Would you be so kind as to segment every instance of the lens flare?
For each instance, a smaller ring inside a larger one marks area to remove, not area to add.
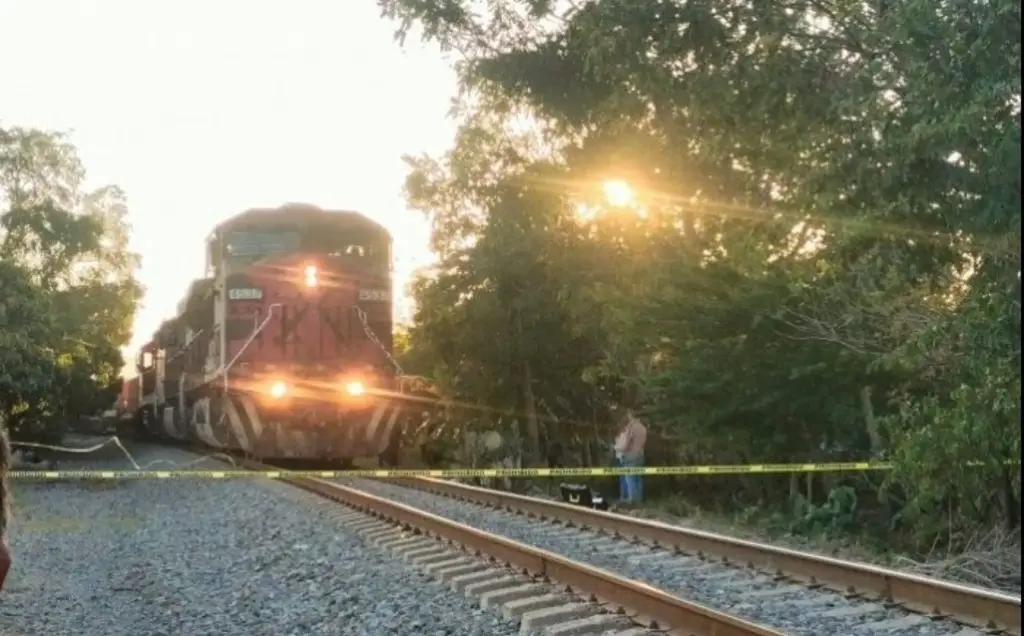
[[[271,386],[269,391],[271,396],[276,399],[280,399],[286,395],[288,391],[287,385],[283,382],[274,382]]]
[[[362,382],[355,381],[346,384],[345,389],[346,393],[353,396],[360,396],[366,393],[366,389]]]
[[[318,268],[314,265],[311,264],[306,266],[304,270],[305,284],[308,287],[313,288],[318,286]]]
[[[606,199],[612,206],[619,207],[625,207],[630,205],[634,202],[635,196],[633,191],[629,184],[622,180],[618,179],[612,179],[602,183],[602,189]]]

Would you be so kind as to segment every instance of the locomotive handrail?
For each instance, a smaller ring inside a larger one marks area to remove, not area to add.
[[[191,339],[187,340],[183,346],[176,349],[174,353],[169,360],[174,360],[183,355],[188,354],[193,345],[205,331],[203,328],[194,333]]]
[[[274,303],[269,306],[267,317],[254,329],[252,333],[232,359],[217,372],[215,376],[222,374],[224,375],[224,390],[228,391],[228,372],[250,345],[261,332],[269,322],[272,317],[274,308],[282,308],[281,303]]]

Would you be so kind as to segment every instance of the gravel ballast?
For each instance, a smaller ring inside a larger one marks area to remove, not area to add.
[[[981,635],[978,631],[964,628],[951,621],[933,621],[901,610],[784,582],[778,582],[763,574],[726,565],[630,545],[627,541],[544,522],[431,493],[370,479],[343,478],[335,481],[496,534],[541,548],[657,587],[691,601],[797,636],[821,636],[827,634],[906,636]]]
[[[360,636],[442,635],[499,636],[517,633],[517,625],[436,584],[431,578],[366,543],[332,519],[327,507],[310,505],[310,495],[284,484],[260,478],[215,480],[196,478],[58,482],[13,480],[14,519],[9,536],[15,561],[0,600],[0,633],[4,636],[133,636],[195,634],[199,636],[333,634]],[[138,445],[130,450],[141,465],[156,469],[225,467],[217,462],[195,465],[196,455],[174,449]],[[131,466],[117,451],[61,462],[60,469],[130,470]]]

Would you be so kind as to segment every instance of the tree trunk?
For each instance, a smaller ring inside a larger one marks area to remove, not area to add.
[[[526,443],[522,453],[522,463],[528,467],[538,467],[540,462],[539,423],[537,414],[536,399],[533,391],[532,380],[532,371],[530,363],[524,354],[522,365],[523,395],[524,409],[526,417]],[[518,335],[518,343],[521,345],[524,333],[521,310],[517,310],[515,318]]]
[[[535,467],[539,465],[539,423],[537,414],[535,398],[532,386],[532,373],[530,364],[527,360],[523,365],[523,396],[526,419],[526,446],[524,454],[524,463],[529,467]]]
[[[1003,509],[1003,523],[1007,532],[1014,533],[1020,528],[1021,518],[1021,504],[1015,492],[1014,474],[1021,470],[1017,467],[1002,465],[1000,477],[1001,484],[999,500]],[[1009,453],[1003,454],[1008,457],[1012,455]]]
[[[861,388],[860,397],[862,412],[865,422],[866,431],[869,438],[872,454],[876,455],[883,450],[883,442],[880,434],[878,428],[877,420],[873,411],[872,394],[872,390],[870,386],[865,386]]]
[[[871,386],[863,386],[860,391],[860,398],[865,427],[869,440],[872,458],[877,458],[883,450],[884,445],[878,428],[878,424],[873,410],[872,391]],[[876,492],[878,502],[889,518],[893,518],[898,512],[894,503],[883,488],[879,488]]]

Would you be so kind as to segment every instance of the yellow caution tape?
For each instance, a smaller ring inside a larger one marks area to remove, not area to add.
[[[354,470],[284,470],[256,471],[238,469],[220,470],[189,470],[163,471],[141,470],[109,471],[81,470],[40,471],[10,471],[9,476],[14,479],[50,480],[55,479],[123,479],[212,478],[216,479],[261,477],[275,479],[300,478],[332,478],[349,477],[372,478],[410,478],[414,477],[447,478],[505,477],[513,478],[562,477],[611,477],[625,475],[657,476],[674,475],[720,475],[877,471],[892,470],[892,462],[834,462],[828,463],[681,466],[565,468],[480,469],[376,469]],[[971,461],[967,466],[982,466],[985,462]],[[1020,464],[1011,460],[1008,464]]]

